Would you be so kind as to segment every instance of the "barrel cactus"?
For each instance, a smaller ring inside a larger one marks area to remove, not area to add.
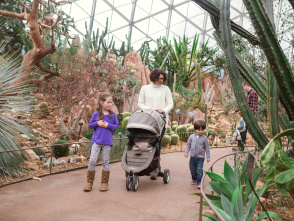
[[[172,125],[178,125],[178,122],[176,121],[172,121]]]
[[[182,140],[186,142],[189,136],[187,136],[187,127],[185,125],[181,125],[177,127],[175,132],[178,134],[183,134],[181,135],[180,135],[182,139]]]
[[[171,127],[169,126],[167,126],[166,131],[166,133],[169,133],[167,134],[171,133]]]
[[[164,135],[162,138],[161,142],[161,146],[164,147],[165,147],[170,143],[171,139],[172,138],[168,135]]]
[[[172,129],[171,127],[172,131],[176,131],[176,128],[179,126],[177,125],[172,125]]]
[[[226,133],[224,132],[221,133],[221,138],[226,138]]]
[[[176,145],[177,144],[179,140],[179,136],[177,134],[173,134],[169,137],[171,138],[171,143],[172,145]]]
[[[40,113],[41,117],[46,117],[49,113],[48,103],[47,102],[43,102],[39,104]]]
[[[129,117],[127,117],[123,119],[122,124],[122,128],[125,129],[126,129],[128,123]]]
[[[62,145],[54,146],[53,149],[53,153],[57,158],[59,157],[68,156],[69,154],[69,145],[64,143],[68,143],[68,141],[64,140],[59,140],[54,143],[55,144],[64,144],[66,145]]]

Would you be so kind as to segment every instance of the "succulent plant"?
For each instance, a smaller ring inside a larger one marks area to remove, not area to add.
[[[224,138],[222,139],[226,138],[226,133],[224,132],[221,133],[221,138]]]
[[[165,147],[170,143],[171,139],[172,138],[168,135],[164,135],[162,138],[161,142],[161,146],[164,147]]]
[[[172,145],[176,145],[177,144],[179,140],[179,136],[177,134],[173,134],[169,137],[171,138],[171,143]]]
[[[167,126],[166,131],[166,133],[169,133],[167,134],[171,133],[171,127],[169,126]]]
[[[130,117],[131,115],[131,113],[129,112],[124,112],[123,114],[122,112],[123,118],[124,120],[126,117]]]
[[[172,131],[176,131],[176,128],[179,126],[177,125],[172,125],[172,129],[171,127]]]
[[[35,155],[41,156],[45,156],[45,153],[43,149],[41,148],[37,148],[32,150],[37,154]]]
[[[128,123],[129,117],[127,117],[123,119],[122,124],[122,128],[125,129],[126,129]]]
[[[47,102],[43,102],[39,104],[39,106],[41,117],[46,117],[49,113],[48,103]]]
[[[56,155],[54,156],[58,158],[59,157],[68,156],[69,154],[69,146],[67,143],[66,145],[62,145],[54,146],[53,149],[53,154]],[[55,144],[64,144],[69,142],[65,140],[64,140],[59,140],[54,143]]]

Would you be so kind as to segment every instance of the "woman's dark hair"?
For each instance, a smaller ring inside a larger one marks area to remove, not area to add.
[[[164,76],[164,80],[162,81],[166,82],[167,78],[166,73],[162,70],[157,68],[153,70],[152,69],[150,76],[149,76],[151,81],[154,82],[159,79],[160,75],[162,74]]]
[[[194,122],[194,128],[195,130],[199,130],[201,128],[203,130],[207,129],[206,128],[206,122],[203,120],[198,120]]]

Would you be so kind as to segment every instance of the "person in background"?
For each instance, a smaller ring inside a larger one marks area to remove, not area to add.
[[[189,165],[192,178],[191,184],[196,185],[197,183],[198,189],[200,189],[200,186],[203,175],[203,166],[205,158],[205,153],[207,158],[207,163],[210,162],[210,150],[209,143],[207,138],[204,134],[203,136],[204,131],[206,128],[206,122],[202,120],[198,120],[194,122],[194,127],[195,133],[194,133],[189,137],[187,142],[184,156],[185,156],[187,159],[190,151],[190,160]]]
[[[88,125],[89,129],[94,129],[92,137],[92,147],[91,154],[88,166],[87,177],[87,183],[84,187],[84,191],[91,191],[95,176],[95,167],[100,151],[102,151],[102,163],[103,167],[101,181],[100,191],[108,191],[108,185],[110,172],[109,165],[109,161],[111,150],[113,143],[113,131],[119,127],[119,123],[116,114],[111,110],[112,106],[112,97],[110,93],[106,92],[102,92],[99,96],[98,105],[98,109],[93,114]]]
[[[246,91],[247,91],[247,100],[248,104],[254,115],[255,117],[258,113],[258,95],[256,91],[252,88],[250,86],[248,82],[244,81],[242,84],[243,86],[243,90]],[[244,142],[245,142],[247,138],[247,133],[248,129],[246,126],[245,133]],[[239,108],[238,108],[230,113],[232,115],[237,112],[239,112]]]
[[[166,74],[163,70],[159,69],[153,69],[155,70],[151,71],[150,76],[151,84],[143,86],[140,91],[139,95],[138,106],[141,110],[147,109],[151,109],[156,110],[160,113],[165,113],[166,119],[166,125],[161,134],[161,140],[165,132],[165,128],[167,127],[168,123],[168,114],[174,106],[172,95],[172,94],[168,86],[164,85],[163,86],[163,82],[166,82],[167,78]],[[161,145],[161,141],[160,139],[159,152],[159,157],[160,155]],[[156,179],[156,176],[151,176],[151,179]],[[153,172],[157,174],[157,170]]]
[[[239,151],[244,151],[245,145],[246,130],[246,126],[245,122],[242,117],[240,110],[238,115],[239,117],[239,122],[236,129],[239,131],[240,135],[239,136],[241,137],[237,137]]]

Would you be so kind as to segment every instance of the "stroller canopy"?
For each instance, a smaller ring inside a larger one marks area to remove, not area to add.
[[[127,130],[132,131],[134,131],[134,129],[141,129],[149,131],[158,136],[160,136],[164,126],[165,126],[165,121],[161,115],[157,111],[148,109],[144,109],[146,110],[141,110],[136,112],[130,116],[127,126]]]

